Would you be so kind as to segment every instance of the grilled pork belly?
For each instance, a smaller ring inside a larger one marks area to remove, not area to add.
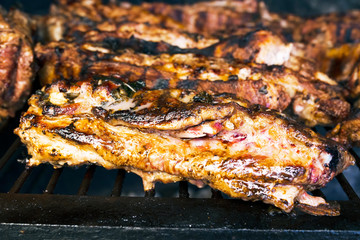
[[[15,10],[8,13],[9,14],[0,15],[0,118],[13,117],[16,111],[21,108],[29,94],[34,70],[32,69],[33,55],[29,18],[17,10]]]
[[[204,92],[174,89],[168,90],[136,91],[128,84],[112,79],[81,81],[71,84],[65,81],[60,81],[47,86],[32,96],[29,101],[30,107],[22,116],[20,126],[15,131],[26,145],[31,156],[26,163],[31,167],[43,163],[50,163],[59,168],[66,164],[72,166],[90,163],[97,164],[109,169],[122,168],[140,175],[143,179],[145,190],[153,189],[155,181],[170,182],[186,180],[200,185],[207,184],[233,197],[254,201],[259,200],[272,204],[289,213],[297,203],[308,212],[318,215],[339,215],[338,210],[332,208],[321,198],[309,196],[306,192],[323,186],[337,174],[353,163],[353,157],[336,143],[325,139],[308,129],[302,127],[278,112],[263,109],[257,105],[251,105],[245,100],[224,95],[210,95]]]
[[[37,59],[41,67],[39,76],[43,84],[48,84],[57,79],[66,79],[70,81],[103,76],[117,79],[127,82],[139,82],[149,89],[179,88],[206,91],[212,94],[230,93],[248,100],[254,104],[260,104],[268,108],[282,110],[286,109],[292,101],[293,112],[307,122],[308,125],[323,124],[330,124],[345,119],[350,110],[350,104],[346,102],[342,96],[342,88],[335,82],[319,74],[317,77],[305,77],[287,68],[274,66],[270,67],[262,64],[244,63],[227,59],[214,57],[207,57],[190,53],[186,54],[162,54],[154,56],[145,54],[136,53],[130,50],[122,51],[117,51],[97,43],[87,42],[80,44],[60,42],[54,42],[46,45],[37,45],[36,50]]]

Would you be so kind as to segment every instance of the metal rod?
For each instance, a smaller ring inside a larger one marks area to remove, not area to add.
[[[179,198],[189,198],[188,186],[188,182],[184,181],[180,181],[179,184]]]
[[[222,199],[223,197],[221,191],[214,189],[211,188],[211,194],[212,192],[211,198],[216,199]]]
[[[86,195],[86,194],[88,190],[92,179],[95,171],[96,167],[95,165],[91,165],[87,167],[87,170],[85,174],[81,184],[78,191],[78,195]]]
[[[355,163],[360,170],[360,158],[356,152],[352,149],[349,149],[349,152],[353,155],[355,159]]]
[[[147,197],[154,197],[155,195],[155,189],[150,189],[152,190],[145,191],[145,192],[144,196]]]
[[[121,195],[121,194],[123,183],[125,176],[126,171],[122,169],[119,169],[117,173],[116,179],[114,185],[111,195],[117,197]]]
[[[6,163],[11,157],[16,150],[21,144],[21,142],[19,138],[17,138],[12,144],[0,160],[0,168],[1,170]]]
[[[59,178],[63,170],[63,168],[56,168],[58,169],[54,169],[53,173],[44,192],[44,194],[52,194],[55,188]]]
[[[360,199],[359,197],[353,189],[351,185],[349,183],[345,177],[342,173],[341,173],[336,176],[336,177],[341,186],[346,194],[348,196],[349,200],[354,201],[360,201]]]
[[[13,185],[9,192],[10,193],[18,193],[25,182],[27,178],[30,174],[31,173],[33,168],[25,168],[25,169],[18,178]]]

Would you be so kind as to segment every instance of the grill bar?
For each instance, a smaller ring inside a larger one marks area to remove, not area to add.
[[[221,192],[217,190],[213,189],[211,189],[211,194],[212,192],[211,198],[216,199],[222,199],[223,197]]]
[[[188,185],[189,184],[185,181],[180,181],[179,184],[179,198],[189,198]]]
[[[12,144],[3,156],[1,157],[0,162],[0,169],[4,168],[3,167],[6,163],[11,157],[14,153],[19,147],[21,144],[21,142],[19,138],[17,138]]]
[[[15,182],[12,187],[8,193],[18,193],[28,177],[32,171],[33,168],[25,168],[25,169],[18,178]]]
[[[95,172],[96,166],[94,165],[89,165],[85,174],[81,184],[80,186],[77,194],[80,195],[86,195],[86,194],[88,190],[92,179]]]
[[[46,188],[44,192],[44,194],[52,194],[55,188],[59,178],[63,170],[63,168],[57,168],[59,169],[54,169],[53,173]]]
[[[354,201],[360,201],[360,199],[359,197],[353,189],[345,177],[344,174],[341,173],[337,175],[336,178],[340,184],[347,196],[348,196],[349,200]]]
[[[118,197],[121,195],[121,194],[123,183],[125,176],[126,171],[122,169],[121,169],[119,170],[118,170],[114,185],[113,189],[112,190],[111,196]]]

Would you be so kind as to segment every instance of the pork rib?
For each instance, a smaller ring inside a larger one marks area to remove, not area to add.
[[[26,163],[30,166],[48,162],[59,168],[65,164],[72,166],[89,163],[97,164],[109,169],[122,168],[139,174],[143,179],[145,190],[153,188],[155,181],[169,182],[188,180],[199,185],[207,184],[231,196],[248,200],[260,200],[274,205],[289,213],[298,202],[310,213],[321,215],[338,215],[336,209],[325,211],[327,204],[323,199],[309,196],[306,192],[323,186],[337,174],[353,163],[354,159],[344,148],[329,140],[324,139],[309,129],[304,128],[277,112],[263,109],[257,105],[251,105],[245,100],[223,96],[212,96],[205,93],[186,90],[157,90],[132,92],[119,82],[104,79],[96,81],[80,81],[72,84],[62,81],[56,82],[33,95],[29,101],[30,109],[22,116],[20,126],[15,131],[26,145],[31,156]]]

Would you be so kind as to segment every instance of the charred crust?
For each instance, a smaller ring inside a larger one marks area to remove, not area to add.
[[[259,90],[259,93],[264,95],[268,94],[267,85],[263,85]]]
[[[209,94],[205,92],[202,92],[193,97],[193,101],[196,102],[211,104],[213,103],[213,97]]]
[[[76,131],[74,126],[71,123],[70,125],[64,128],[50,130],[52,131],[49,131],[57,134],[63,138],[66,139],[71,140],[78,143],[83,144],[91,144],[95,141],[95,137],[91,135],[86,134],[79,132]]]
[[[239,79],[237,75],[229,75],[228,80],[229,81],[238,81]]]
[[[167,79],[163,79],[161,78],[156,80],[154,85],[153,88],[154,89],[168,89],[169,87],[169,80]]]
[[[92,113],[97,117],[99,117],[105,119],[107,116],[107,111],[101,107],[93,107],[92,109]]]
[[[54,116],[58,115],[61,111],[61,107],[51,104],[47,104],[42,107],[42,114],[48,116]]]
[[[296,207],[305,213],[317,216],[339,216],[340,214],[340,206],[339,204],[335,202],[331,202],[331,203],[324,204],[320,204],[317,206],[313,206],[305,204],[299,203],[296,204]]]
[[[324,166],[329,168],[332,172],[335,172],[340,161],[341,155],[337,147],[335,146],[326,146],[325,149],[325,151],[329,153],[332,157],[332,158],[329,163],[324,165]]]
[[[184,89],[196,89],[198,86],[198,81],[196,80],[185,80],[183,81],[179,81],[177,84],[177,88]]]
[[[104,119],[109,120],[114,119],[123,121],[132,124],[141,124],[139,125],[148,124],[160,124],[165,122],[169,122],[175,120],[185,119],[195,115],[194,111],[198,109],[195,108],[191,110],[183,108],[179,109],[175,108],[162,109],[156,109],[152,112],[148,112],[148,110],[143,110],[139,112],[125,111],[117,111],[109,115]]]
[[[284,168],[284,172],[281,174],[281,178],[290,182],[291,180],[292,182],[294,178],[304,175],[306,171],[304,167],[293,166],[289,166]]]
[[[71,101],[77,98],[80,94],[79,92],[75,92],[71,93],[67,93],[63,96],[70,101]]]
[[[194,71],[195,76],[197,76],[205,71],[206,71],[206,67],[202,66],[195,68]]]
[[[195,23],[196,28],[200,30],[204,29],[205,25],[206,26],[208,15],[207,17],[208,13],[206,11],[202,11],[198,13],[198,16]]]
[[[44,92],[39,89],[35,91],[35,94],[41,96],[45,95],[44,94]]]
[[[24,115],[22,118],[25,120],[29,120],[30,121],[36,118],[36,115],[34,114],[26,114],[28,115]]]

